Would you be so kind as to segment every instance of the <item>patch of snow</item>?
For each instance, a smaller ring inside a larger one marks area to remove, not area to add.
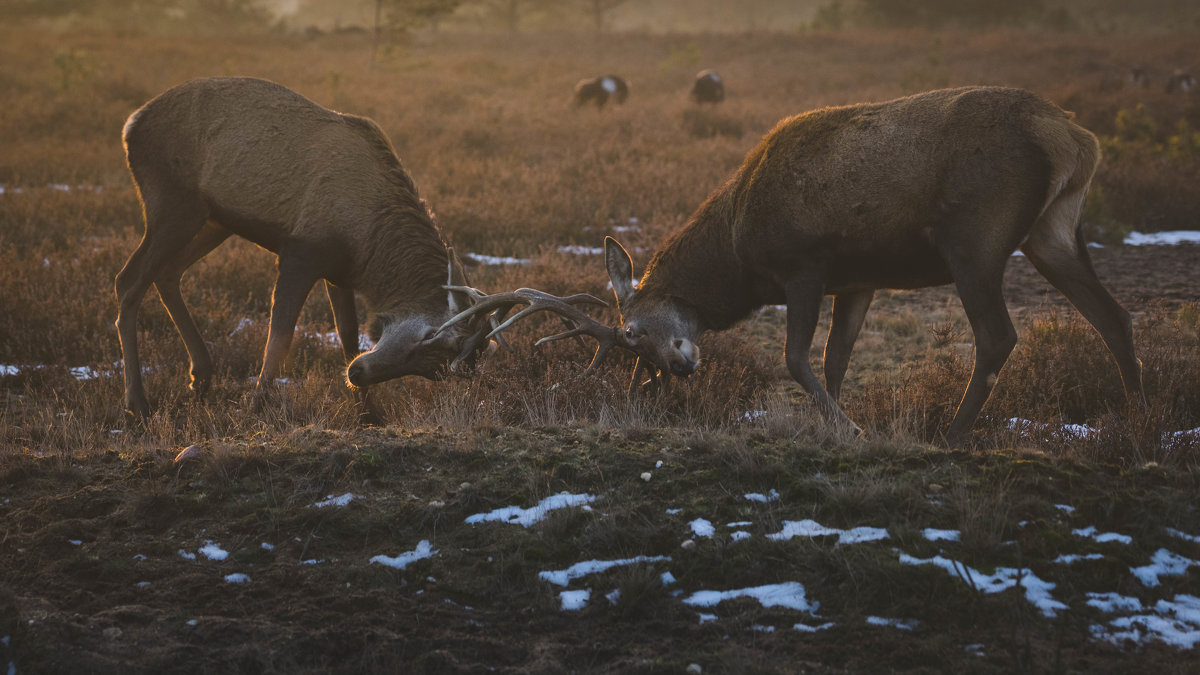
[[[605,598],[609,601],[610,605],[615,606],[618,604],[621,594],[619,589],[614,589],[614,590],[606,594]]]
[[[532,261],[527,258],[493,256],[467,252],[465,257],[478,264],[491,266],[498,265],[526,265]]]
[[[1109,613],[1124,612],[1139,612],[1143,610],[1143,606],[1140,600],[1135,597],[1126,596],[1113,592],[1088,592],[1087,604],[1103,612]]]
[[[389,557],[385,555],[376,555],[369,560],[369,563],[376,563],[397,569],[403,570],[410,564],[417,561],[432,557],[439,552],[432,549],[430,541],[423,540],[419,542],[414,550],[400,555],[396,557]]]
[[[912,631],[920,624],[916,619],[907,619],[887,618],[875,616],[867,616],[866,623],[873,626],[890,627],[896,628],[901,630]]]
[[[712,537],[715,532],[715,528],[711,522],[703,518],[699,518],[688,523],[694,535],[698,537]]]
[[[241,584],[250,583],[251,579],[249,576],[243,573],[232,573],[225,576],[224,579],[226,583]]]
[[[951,576],[961,579],[980,592],[989,594],[1001,592],[1019,585],[1024,588],[1026,599],[1040,609],[1044,616],[1055,617],[1058,611],[1069,609],[1067,605],[1052,598],[1049,592],[1054,588],[1055,584],[1041,580],[1027,568],[1020,569],[1003,567],[997,567],[992,575],[984,574],[962,563],[940,556],[924,559],[917,558],[901,552],[899,560],[900,564],[917,565],[931,564],[946,570]]]
[[[670,556],[646,556],[642,555],[631,558],[601,561],[594,560],[579,562],[563,570],[545,571],[539,572],[539,578],[550,583],[561,586],[568,586],[571,580],[592,574],[604,572],[615,567],[646,563],[671,561]]]
[[[669,508],[665,510],[666,514],[671,515],[676,515],[682,512],[684,510],[681,508]]]
[[[581,610],[586,607],[590,599],[591,589],[584,589],[580,590],[569,590],[563,591],[559,594],[562,611],[576,611]]]
[[[1166,528],[1166,532],[1171,535],[1178,538],[1195,543],[1200,543],[1200,536],[1192,535],[1183,532],[1173,528]]]
[[[1105,556],[1099,553],[1093,553],[1085,555],[1075,554],[1061,554],[1051,562],[1055,564],[1073,564],[1080,561],[1089,560],[1096,560],[1103,559]]]
[[[229,555],[229,553],[216,544],[211,542],[207,542],[197,551],[201,554],[204,555],[207,559],[215,561],[223,561],[227,559]]]
[[[82,381],[96,379],[102,375],[96,370],[88,366],[70,367],[69,370],[70,374],[77,380]]]
[[[1096,527],[1090,526],[1086,528],[1072,530],[1073,535],[1085,538],[1089,538],[1099,543],[1106,543],[1115,542],[1128,545],[1132,543],[1132,536],[1110,532],[1102,533],[1098,532]]]
[[[666,571],[661,574],[660,578],[664,587],[676,583],[676,579],[670,571]]]
[[[794,631],[807,633],[814,633],[822,630],[826,630],[834,627],[836,625],[832,622],[827,622],[817,626],[811,626],[801,623],[797,623],[792,626]]]
[[[704,613],[699,613],[699,623],[703,624],[711,622],[718,620],[718,616],[714,614]]]
[[[312,505],[315,508],[323,508],[333,506],[343,507],[349,504],[356,496],[352,493],[346,493],[336,497],[328,494],[324,500],[317,502]]]
[[[193,561],[197,559],[196,554],[187,551],[181,548],[177,552],[179,556],[187,560],[191,560]]]
[[[604,255],[604,249],[600,247],[590,247],[578,245],[560,245],[556,250],[561,253],[578,256]]]
[[[1134,232],[1129,234],[1124,240],[1124,244],[1136,246],[1141,245],[1175,245],[1183,243],[1200,243],[1200,231],[1177,230],[1152,233],[1144,233]]]
[[[773,488],[766,495],[759,493],[748,493],[744,495],[744,499],[755,502],[766,503],[778,500],[780,498],[780,494]]]
[[[770,625],[754,624],[749,628],[752,632],[771,633],[775,632],[775,627]]]
[[[826,527],[810,519],[806,519],[802,521],[782,521],[783,528],[779,533],[765,535],[770,539],[778,541],[786,541],[798,536],[816,537],[838,535],[837,545],[860,543],[881,540],[889,537],[887,530],[882,528],[859,527],[848,530]]]
[[[587,494],[574,494],[563,492],[543,499],[536,505],[527,509],[516,506],[508,506],[485,513],[475,514],[465,519],[464,523],[471,524],[494,521],[521,525],[527,528],[546,518],[550,511],[570,507],[587,505],[596,500],[595,496]]]
[[[1172,600],[1159,600],[1153,608],[1154,612],[1118,617],[1105,624],[1094,624],[1089,628],[1094,638],[1117,644],[1127,641],[1141,643],[1153,639],[1183,649],[1192,649],[1200,645],[1200,597],[1180,594]],[[1128,610],[1124,608],[1136,606],[1132,601],[1115,607],[1115,611],[1142,611],[1139,602],[1136,609]]]
[[[1049,435],[1066,440],[1080,440],[1088,438],[1096,433],[1096,429],[1085,425],[1073,424],[1067,424],[1056,426],[1013,417],[1009,419],[1009,429],[1023,435],[1030,435],[1036,433]]]
[[[931,542],[940,541],[959,541],[961,534],[960,530],[954,530],[930,528],[925,528],[922,532],[923,537]]]
[[[1164,447],[1168,449],[1174,448],[1177,444],[1181,444],[1197,440],[1200,440],[1200,426],[1194,429],[1171,432],[1165,432],[1163,440]]]
[[[1059,510],[1063,511],[1067,513],[1073,513],[1076,509],[1072,506],[1064,504],[1055,504],[1054,507]],[[1012,419],[1017,419],[1016,417]]]
[[[1190,566],[1200,565],[1200,561],[1193,560],[1165,549],[1160,549],[1151,557],[1151,563],[1145,566],[1130,569],[1131,573],[1146,587],[1156,587],[1160,585],[1160,576],[1179,576],[1185,574]]]
[[[734,532],[730,534],[731,541],[736,542],[751,538],[753,534],[743,530],[739,530]]]
[[[726,591],[704,590],[695,592],[683,600],[685,604],[701,607],[713,607],[726,600],[749,597],[756,599],[764,608],[780,607],[813,613],[818,609],[819,603],[807,601],[804,586],[797,582],[780,583]]]

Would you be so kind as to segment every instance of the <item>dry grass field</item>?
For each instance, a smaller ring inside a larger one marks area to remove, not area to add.
[[[384,50],[372,70],[362,35],[165,37],[128,32],[59,33],[0,26],[0,664],[13,672],[681,672],[692,663],[709,672],[951,670],[963,672],[1189,670],[1200,622],[1176,611],[1184,648],[1156,639],[1122,640],[1089,594],[1115,592],[1144,604],[1200,602],[1200,437],[1200,405],[1200,246],[1121,247],[1126,232],[1200,228],[1200,91],[1166,94],[1162,83],[1174,68],[1196,68],[1195,36],[895,31],[675,35],[540,33],[509,35],[441,33]],[[704,336],[702,369],[665,396],[625,396],[631,361],[618,359],[585,380],[587,352],[571,342],[532,347],[551,326],[532,319],[474,374],[435,382],[402,380],[376,388],[388,425],[360,428],[323,292],[309,298],[287,367],[288,383],[262,397],[255,394],[274,271],[272,256],[243,241],[228,241],[184,276],[184,292],[219,367],[209,398],[194,402],[187,390],[187,356],[164,309],[147,298],[139,333],[153,417],[139,424],[124,417],[112,279],[141,237],[140,209],[124,161],[119,132],[129,112],[168,87],[201,75],[250,75],[275,80],[329,107],[372,117],[382,126],[458,252],[525,259],[526,264],[471,264],[471,282],[490,293],[522,286],[611,297],[601,258],[563,247],[598,247],[606,233],[619,237],[640,265],[780,118],[805,110],[972,83],[1029,87],[1065,107],[1102,138],[1105,155],[1086,213],[1098,275],[1133,316],[1149,406],[1126,410],[1116,369],[1096,334],[1020,256],[1011,261],[1005,289],[1021,339],[965,450],[937,448],[971,369],[971,331],[950,288],[878,294],[853,357],[842,399],[866,434],[848,439],[818,418],[782,364],[783,312],[769,307],[729,332]],[[701,589],[733,589],[797,581],[819,611],[740,598],[707,610],[688,603]],[[538,576],[586,560],[622,560],[645,555],[671,561],[621,566],[569,584],[593,591],[584,610],[562,610],[562,588]],[[564,509],[531,526],[463,521],[505,506],[530,507],[562,491],[595,497],[590,510]],[[632,82],[625,105],[574,109],[569,96],[578,78],[612,72]],[[1049,613],[1018,590],[990,594],[968,570],[1050,582],[1064,609]],[[891,541],[839,546],[831,537],[770,538],[806,518],[831,528],[885,527]],[[699,109],[685,96],[693,74],[714,67],[727,81],[727,101]],[[1164,550],[1184,560],[1152,587],[1130,573]],[[398,570],[370,559],[419,550],[426,540],[438,554]],[[1125,544],[1077,534],[1087,526],[1132,536]],[[961,560],[956,575],[903,558]],[[924,528],[957,529],[956,542],[932,542]],[[1153,76],[1145,89],[1127,81],[1135,65]],[[314,507],[328,496],[355,495],[346,506]],[[199,445],[200,459],[175,464],[176,452]],[[1073,566],[1054,561],[1064,553],[1094,556]],[[905,628],[870,623],[877,617],[916,621]],[[1064,423],[1090,426],[1089,434],[1063,432]],[[1011,417],[1040,425],[1014,431]],[[206,543],[227,553],[205,558]]]

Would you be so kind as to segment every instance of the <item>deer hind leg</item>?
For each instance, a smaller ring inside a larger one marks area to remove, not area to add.
[[[839,294],[834,296],[830,331],[827,339],[823,358],[826,383],[826,389],[835,401],[838,399],[841,385],[847,370],[852,350],[861,329],[868,309],[873,298],[873,290]]]
[[[137,340],[137,315],[146,291],[203,227],[206,217],[206,209],[200,201],[166,191],[156,191],[148,185],[141,184],[146,220],[146,229],[142,240],[115,279],[115,289],[118,305],[117,329],[124,363],[125,405],[127,410],[139,417],[149,416],[149,407],[145,393]]]
[[[278,377],[290,348],[295,328],[303,305],[309,293],[319,277],[308,256],[284,250],[279,256],[277,277],[273,292],[268,335],[262,368],[260,372],[258,386],[262,387],[271,383]]]
[[[1077,224],[1083,201],[1083,192],[1060,197],[1050,205],[1021,249],[1037,270],[1071,302],[1099,333],[1117,363],[1127,397],[1145,404],[1145,397],[1141,375],[1141,364],[1135,354],[1130,316],[1102,285],[1095,272]]]
[[[824,291],[823,279],[815,275],[806,275],[793,280],[785,285],[785,295],[787,302],[787,340],[785,350],[785,360],[791,375],[809,395],[825,418],[837,424],[852,429],[856,435],[862,431],[844,413],[830,394],[815,376],[809,363],[809,356],[816,327],[818,322]]]
[[[161,300],[181,336],[189,355],[191,383],[190,387],[198,399],[203,399],[209,387],[213,372],[213,365],[210,353],[185,303],[180,290],[180,282],[183,272],[227,239],[232,233],[215,223],[209,222],[154,282]]]

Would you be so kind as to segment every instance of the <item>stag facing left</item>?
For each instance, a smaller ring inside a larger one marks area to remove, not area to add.
[[[329,110],[280,85],[254,78],[205,78],[184,83],[152,99],[129,117],[122,134],[129,168],[144,209],[145,235],[115,280],[119,311],[116,323],[124,360],[126,409],[141,418],[151,413],[143,382],[136,323],[139,306],[149,287],[154,284],[189,353],[192,390],[203,397],[215,372],[211,356],[179,290],[182,273],[232,235],[243,237],[278,256],[278,275],[273,290],[268,337],[257,387],[265,387],[280,375],[304,301],[317,281],[324,280],[348,368],[347,380],[367,405],[365,386],[410,374],[433,378],[448,364],[472,360],[487,342],[471,338],[480,326],[476,322],[438,331],[443,322],[474,302],[472,294],[446,288],[468,285],[462,266],[446,242],[383,131],[369,119]],[[355,293],[359,292],[374,315],[371,331],[377,345],[360,355]]]

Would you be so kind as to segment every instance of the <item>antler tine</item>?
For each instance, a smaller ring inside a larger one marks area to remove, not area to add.
[[[502,308],[506,310],[517,304],[523,304],[529,301],[520,295],[520,291],[507,292],[488,295],[471,287],[459,286],[446,286],[446,290],[454,290],[469,293],[475,300],[475,304],[450,318],[439,327],[437,332],[440,332],[453,325],[473,316]]]
[[[575,326],[567,331],[537,340],[536,345],[567,338],[586,336],[594,337],[598,343],[596,351],[586,373],[593,373],[612,347],[618,344],[616,329],[597,321],[578,307],[581,303],[608,307],[607,302],[589,294],[583,293],[562,297],[531,288],[523,288],[513,291],[488,295],[471,287],[461,286],[446,286],[447,289],[467,293],[475,300],[475,304],[446,321],[438,330],[441,331],[473,316],[486,314],[491,330],[485,334],[485,328],[469,342],[476,343],[480,340],[494,338],[499,342],[503,342],[503,332],[521,319],[541,311],[553,312]],[[527,306],[505,320],[505,315],[517,304],[527,304]]]
[[[579,294],[562,298],[534,289],[520,289],[531,297],[530,306],[517,313],[496,330],[502,330],[521,318],[537,311],[549,310],[577,324],[574,328],[558,334],[539,339],[534,346],[548,342],[586,335],[597,340],[597,349],[585,374],[593,373],[606,356],[610,349],[618,344],[616,328],[599,322],[578,308],[577,304],[594,304],[608,306],[606,302],[588,294]]]

